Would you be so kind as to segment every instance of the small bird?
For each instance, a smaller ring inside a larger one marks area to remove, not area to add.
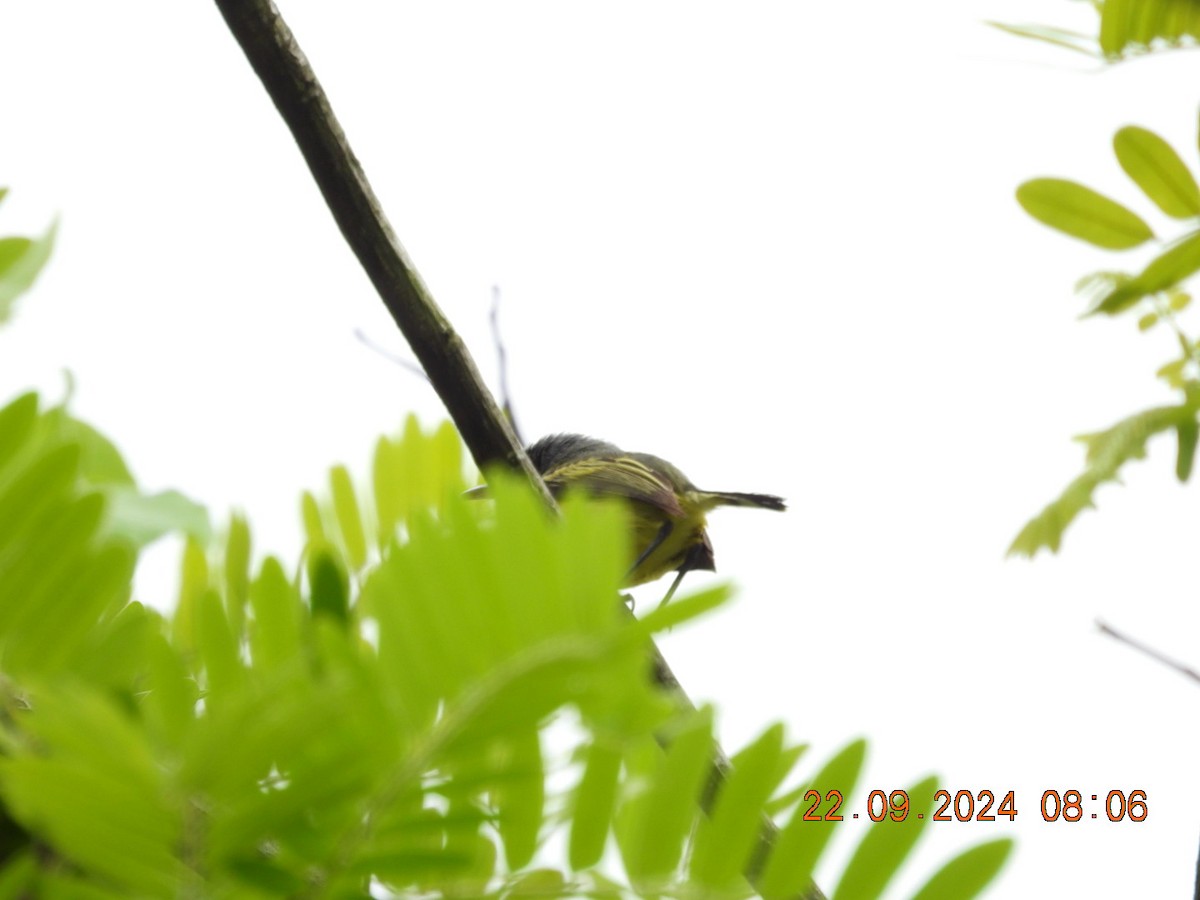
[[[787,509],[783,498],[769,494],[707,491],[699,489],[674,465],[654,455],[624,451],[611,443],[578,434],[553,434],[540,439],[526,449],[528,456],[556,498],[569,489],[580,488],[598,497],[621,497],[628,501],[633,527],[633,562],[626,579],[627,587],[654,581],[673,569],[678,573],[662,603],[668,602],[686,572],[694,570],[716,571],[713,550],[707,533],[705,513],[718,506],[756,507],[781,511]]]

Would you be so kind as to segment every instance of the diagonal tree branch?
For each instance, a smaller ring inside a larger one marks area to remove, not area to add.
[[[256,0],[217,0],[217,5],[246,56],[293,135],[338,226],[428,376],[481,470],[500,464],[522,472],[538,488],[549,505],[554,503],[489,393],[461,339],[433,299],[391,227],[315,75],[293,35],[273,4]]]
[[[271,0],[214,0],[219,10],[292,134],[338,226],[425,371],[480,469],[500,464],[523,472],[552,509],[556,505],[480,376],[464,344],[433,299],[393,231],[305,55]],[[758,842],[746,875],[753,884],[779,833],[773,821],[764,814]],[[654,678],[686,707],[693,706],[659,650],[651,645]],[[710,783],[703,800],[706,811],[731,768],[727,756],[716,746]],[[820,900],[823,895],[814,886],[805,896],[806,900]]]

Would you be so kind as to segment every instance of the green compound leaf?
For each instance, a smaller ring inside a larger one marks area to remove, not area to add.
[[[1031,557],[1042,547],[1056,553],[1066,529],[1083,509],[1094,506],[1093,495],[1098,486],[1107,481],[1117,481],[1120,467],[1130,460],[1145,458],[1147,440],[1156,434],[1196,422],[1196,409],[1189,404],[1147,410],[1124,419],[1105,431],[1078,437],[1087,447],[1085,471],[1068,485],[1061,495],[1026,524],[1008,549],[1008,555],[1021,555]]]
[[[1021,206],[1034,218],[1057,230],[1106,249],[1120,250],[1133,248],[1154,237],[1153,231],[1140,217],[1122,205],[1078,183],[1062,179],[1040,178],[1027,181],[1018,187],[1016,197]]]
[[[1127,126],[1117,132],[1113,140],[1114,151],[1123,170],[1163,212],[1176,218],[1187,218],[1200,215],[1200,188],[1181,158],[1167,142],[1152,131],[1136,126]]]

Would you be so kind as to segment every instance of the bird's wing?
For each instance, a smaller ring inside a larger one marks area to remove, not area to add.
[[[626,455],[606,458],[587,458],[571,461],[544,474],[544,479],[555,495],[572,488],[581,488],[597,496],[617,496],[652,505],[670,517],[683,518],[684,512],[674,491],[641,462]]]

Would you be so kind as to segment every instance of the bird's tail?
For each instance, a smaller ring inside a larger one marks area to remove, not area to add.
[[[755,493],[729,492],[702,492],[705,507],[725,506],[756,507],[780,511],[786,511],[786,504],[783,498],[774,495]]]

